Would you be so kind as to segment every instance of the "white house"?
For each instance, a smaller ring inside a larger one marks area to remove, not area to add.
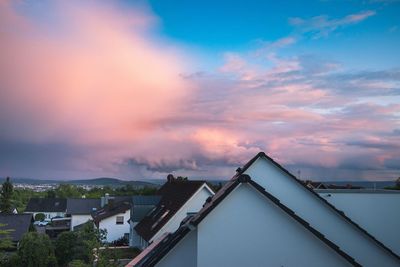
[[[145,250],[127,266],[193,266],[202,267],[227,266],[400,266],[400,259],[397,254],[348,217],[263,153],[259,153],[236,174],[196,215],[183,221],[178,230],[153,242],[151,249]]]
[[[400,225],[400,213],[395,211],[399,210],[400,204],[400,190],[382,190],[360,189],[337,189],[333,190],[329,189],[324,190],[315,190],[319,195],[340,210],[341,210],[356,223],[360,225],[368,232],[382,242],[397,254],[400,255],[400,233],[399,229]]]
[[[74,227],[78,226],[92,220],[92,218],[91,214],[101,208],[101,199],[79,198],[68,198],[67,201],[67,210],[66,212],[67,216],[71,217],[71,230],[74,230]]]
[[[129,222],[130,222],[129,245],[129,246],[134,247],[141,247],[141,238],[137,232],[136,233],[135,227],[150,211],[154,209],[161,200],[161,196],[157,195],[150,195],[148,196],[138,195],[132,197],[132,203]]]
[[[112,242],[124,237],[127,239],[129,238],[130,224],[129,224],[131,204],[130,196],[128,201],[116,201],[116,199],[108,199],[104,207],[98,210],[92,214],[93,221],[98,229],[103,229],[107,230],[107,235],[106,242]]]
[[[140,237],[139,247],[144,248],[150,243],[157,239],[165,233],[173,232],[179,227],[182,220],[189,215],[197,213],[202,207],[206,200],[210,197],[214,195],[213,191],[205,181],[199,181],[181,180],[175,179],[172,175],[168,175],[168,181],[157,191],[157,195],[162,197],[156,207],[151,210],[133,229]]]
[[[28,203],[24,212],[25,213],[32,214],[35,219],[36,214],[41,213],[45,215],[45,220],[50,222],[52,218],[57,217],[65,217],[66,211],[67,200],[62,198],[31,198]]]

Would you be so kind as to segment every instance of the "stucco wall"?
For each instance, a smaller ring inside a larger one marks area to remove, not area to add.
[[[83,223],[85,223],[89,220],[93,220],[92,219],[91,215],[71,215],[71,230],[73,230],[73,226],[74,227]]]
[[[398,266],[398,260],[385,251],[369,238],[361,233],[358,229],[348,223],[339,215],[332,210],[315,196],[308,191],[267,160],[260,157],[245,173],[276,197],[284,204],[296,212],[301,217],[307,221],[314,227],[342,249],[353,257],[364,266]]]
[[[167,224],[165,224],[163,228],[161,228],[159,232],[150,240],[150,242],[157,239],[162,235],[167,232],[175,232],[178,228],[179,227],[182,220],[186,217],[188,212],[189,213],[198,212],[202,207],[208,197],[212,195],[212,193],[207,189],[203,187],[203,188],[193,195],[191,199],[190,198],[173,217]]]
[[[124,236],[125,233],[129,234],[130,229],[128,221],[130,217],[130,211],[129,208],[126,212],[115,215],[110,217],[103,220],[99,223],[99,228],[102,229],[107,229],[107,242],[111,242],[116,240]],[[118,216],[122,216],[124,217],[123,224],[116,224],[116,217]]]
[[[169,252],[156,266],[159,267],[193,267],[197,266],[197,231],[195,230],[185,236],[174,249]]]
[[[243,184],[237,188],[212,211],[198,226],[198,253],[197,257],[198,267],[237,266],[305,266],[309,267],[316,266],[349,266],[349,263],[340,256],[278,207],[249,185]]]
[[[400,255],[400,233],[399,229],[400,225],[400,212],[398,212],[400,205],[400,193],[378,193],[374,192],[366,193],[347,193],[319,193],[319,195],[328,201],[340,210],[344,211],[347,216],[360,225],[379,240],[385,244],[399,255]]]

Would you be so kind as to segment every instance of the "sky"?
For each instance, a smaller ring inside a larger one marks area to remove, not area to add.
[[[393,180],[400,176],[400,12],[400,1],[386,0],[254,1],[186,1],[180,0],[158,1],[98,1],[2,0],[0,8],[0,176],[23,177],[47,179],[77,179],[101,177],[114,177],[127,180],[136,179],[163,178],[169,173],[197,179],[229,179],[237,169],[261,151],[265,152],[300,178],[324,181],[355,180]]]

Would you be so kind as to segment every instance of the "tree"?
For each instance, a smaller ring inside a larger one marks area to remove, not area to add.
[[[0,211],[3,213],[12,214],[13,210],[12,201],[13,190],[13,186],[11,182],[9,177],[7,177],[5,182],[3,183],[2,188],[0,194]]]
[[[45,214],[41,213],[37,213],[34,218],[36,222],[37,221],[44,221],[45,219]]]
[[[59,235],[55,244],[55,255],[56,255],[59,266],[66,266],[72,261],[76,258],[77,254],[76,247],[78,243],[77,234],[74,232],[64,232]]]
[[[32,267],[50,267],[57,266],[57,263],[54,252],[54,249],[49,237],[43,234],[39,234],[35,232],[29,232],[25,234],[20,242],[20,245],[18,250],[19,266]]]
[[[80,191],[78,187],[70,184],[60,184],[55,190],[55,195],[59,198],[79,198],[82,196],[82,192]],[[52,193],[49,194],[53,195]]]

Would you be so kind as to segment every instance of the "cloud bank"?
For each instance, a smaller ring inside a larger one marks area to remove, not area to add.
[[[115,4],[70,1],[36,6],[32,12],[32,2],[1,1],[0,6],[0,103],[0,176],[24,176],[46,178],[77,178],[103,176],[140,179],[149,177],[158,178],[170,172],[201,178],[226,178],[232,175],[236,167],[241,165],[262,149],[295,172],[300,169],[303,175],[313,179],[392,178],[400,168],[399,132],[400,98],[400,69],[348,71],[339,63],[310,55],[282,56],[280,50],[296,44],[297,39],[291,36],[265,44],[253,51],[225,53],[225,63],[216,71],[192,73],[195,56],[157,34],[157,18],[145,9],[125,9]],[[322,36],[344,26],[360,22],[376,14],[372,11],[366,11],[336,19],[322,17],[289,20],[293,26],[302,28],[304,33],[312,31]]]

